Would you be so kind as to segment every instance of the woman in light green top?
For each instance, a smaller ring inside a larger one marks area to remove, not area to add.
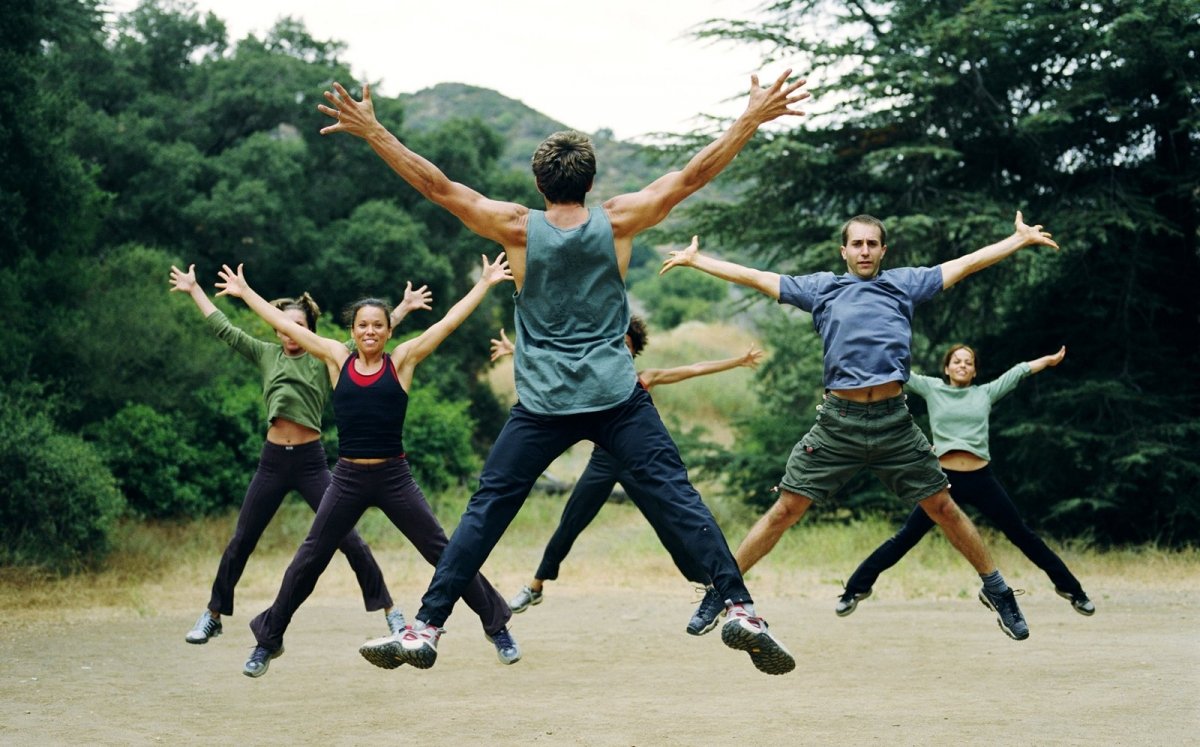
[[[1079,582],[1062,561],[1021,519],[1013,503],[991,469],[988,445],[988,427],[991,407],[1015,388],[1025,377],[1059,364],[1065,356],[1065,346],[1054,354],[1017,364],[993,381],[977,386],[973,384],[976,374],[976,352],[967,345],[955,344],[943,356],[943,367],[948,383],[936,378],[913,374],[907,384],[908,390],[923,397],[928,404],[934,452],[949,480],[952,498],[961,505],[973,505],[1052,580],[1058,594],[1071,602],[1073,609],[1084,615],[1092,615],[1096,609]],[[869,596],[880,573],[897,563],[935,524],[919,506],[914,509],[901,529],[878,548],[856,569],[835,609],[839,616],[851,615],[859,601]]]

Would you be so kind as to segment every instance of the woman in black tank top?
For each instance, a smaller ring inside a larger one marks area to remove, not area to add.
[[[356,350],[353,354],[341,341],[325,338],[292,322],[249,287],[240,264],[236,272],[226,265],[221,272],[220,294],[241,297],[258,315],[325,363],[334,391],[334,409],[343,446],[315,520],[287,570],[274,604],[249,623],[258,643],[242,672],[254,678],[266,673],[270,661],[283,653],[283,636],[294,612],[311,593],[341,539],[350,531],[368,507],[378,506],[432,566],[436,564],[449,540],[412,477],[402,444],[403,415],[416,366],[433,352],[478,306],[492,286],[513,278],[502,252],[493,263],[483,256],[481,276],[473,288],[438,321],[420,335],[396,346],[390,354],[384,350],[392,332],[385,302],[370,298],[352,305],[349,320]],[[513,664],[521,655],[506,626],[511,610],[483,575],[476,575],[464,600],[480,615],[486,637],[493,642],[502,663]]]

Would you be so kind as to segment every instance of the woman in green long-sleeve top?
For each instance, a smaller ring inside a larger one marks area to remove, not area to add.
[[[1015,365],[995,380],[976,387],[976,353],[969,345],[955,344],[943,356],[943,369],[948,382],[932,377],[913,374],[907,384],[908,391],[923,397],[928,405],[934,452],[949,480],[952,498],[961,505],[973,505],[1020,550],[1050,577],[1058,594],[1069,601],[1078,613],[1089,616],[1095,613],[1095,607],[1076,578],[1057,554],[1023,522],[1010,498],[991,470],[988,443],[989,416],[992,406],[1015,388],[1026,377],[1059,364],[1065,356],[1065,346],[1055,353]],[[910,514],[902,528],[873,552],[855,571],[835,609],[839,616],[851,615],[860,600],[869,597],[879,574],[896,564],[935,524],[918,505]]]

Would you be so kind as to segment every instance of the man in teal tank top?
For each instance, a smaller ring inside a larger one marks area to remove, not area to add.
[[[749,141],[760,125],[778,118],[803,114],[791,107],[807,97],[802,80],[789,83],[790,69],[765,88],[752,75],[747,108],[726,132],[697,153],[681,170],[668,173],[638,192],[620,195],[590,209],[584,205],[596,172],[595,155],[588,137],[573,131],[554,133],[537,148],[531,165],[546,210],[493,200],[449,178],[428,160],[410,150],[376,120],[368,86],[358,102],[338,82],[324,95],[331,105],[317,108],[335,120],[321,134],[344,132],[363,138],[392,169],[429,200],[448,210],[479,236],[499,243],[506,252],[515,282],[516,378],[519,398],[486,460],[479,485],[439,562],[414,623],[405,632],[386,643],[388,658],[426,669],[435,663],[441,629],[469,580],[474,577],[522,505],[538,476],[571,444],[590,439],[614,456],[638,482],[661,500],[661,513],[678,543],[691,547],[728,609],[721,639],[730,647],[748,652],[756,668],[771,675],[792,671],[795,661],[758,616],[724,536],[689,480],[682,460],[647,393],[637,385],[633,361],[623,341],[630,317],[624,282],[636,234],[661,222],[678,203],[713,179]]]

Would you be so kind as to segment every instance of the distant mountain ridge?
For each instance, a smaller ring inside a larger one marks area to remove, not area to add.
[[[570,127],[494,90],[460,83],[440,83],[412,94],[402,94],[396,97],[405,107],[404,126],[417,131],[428,130],[449,119],[477,119],[498,131],[505,143],[503,157],[517,169],[527,172],[534,149],[547,135]],[[596,149],[599,169],[592,195],[602,200],[617,194],[639,190],[661,175],[665,167],[654,164],[652,147],[613,139],[611,130],[605,129],[591,134]]]

